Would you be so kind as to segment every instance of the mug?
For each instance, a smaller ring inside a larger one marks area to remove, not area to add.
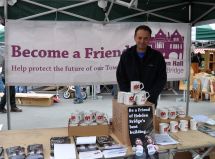
[[[176,108],[177,114],[177,116],[180,118],[184,118],[186,116],[185,111],[183,107],[178,107]]]
[[[99,124],[104,122],[105,121],[105,117],[104,113],[100,112],[97,112],[96,115],[95,119],[96,117],[96,122],[99,123]]]
[[[165,123],[160,123],[159,126],[159,130],[160,134],[168,133],[169,129],[169,124]]]
[[[144,84],[142,82],[138,81],[131,81],[131,92],[134,93],[138,93],[144,88]]]
[[[84,116],[84,123],[89,124],[91,124],[93,121],[93,114],[89,112],[90,113],[85,113]]]
[[[80,122],[81,118],[79,113],[71,113],[70,120],[71,123],[74,124],[78,124]]]
[[[156,145],[150,144],[148,145],[147,146],[149,156],[150,155],[154,155],[156,151],[155,146]]]
[[[160,108],[159,111],[159,115],[161,119],[168,119],[168,109],[164,108]]]
[[[177,115],[176,113],[176,109],[172,107],[170,108],[168,108],[168,118],[171,119],[175,119]]]
[[[175,133],[173,132],[178,132],[178,122],[176,121],[170,121],[170,132]]]
[[[141,156],[143,154],[144,150],[142,145],[137,145],[136,148],[136,154],[137,156]]]
[[[180,120],[179,126],[178,126],[180,129],[180,131],[188,131],[188,121],[186,120]]]
[[[144,105],[147,100],[149,96],[149,93],[144,91],[141,91],[141,92],[135,95],[135,101],[137,105]]]
[[[118,93],[117,102],[120,103],[124,103],[124,96],[126,92],[119,91]]]
[[[133,105],[135,101],[134,98],[135,98],[133,93],[129,92],[126,92],[124,95],[124,104],[127,105]]]
[[[190,129],[193,130],[197,130],[197,121],[193,119],[191,119],[190,122]]]

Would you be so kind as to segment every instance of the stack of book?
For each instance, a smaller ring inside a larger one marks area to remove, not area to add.
[[[75,137],[75,141],[78,154],[80,159],[99,158],[105,158],[118,157],[125,156],[127,151],[127,149],[121,145],[115,142],[111,136],[97,136],[99,137],[93,136],[89,136],[91,137]]]

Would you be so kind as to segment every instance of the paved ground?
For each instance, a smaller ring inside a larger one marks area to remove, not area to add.
[[[73,104],[73,99],[63,99],[61,93],[60,95],[61,103],[56,103],[52,106],[48,107],[18,106],[23,109],[23,113],[11,113],[11,125],[12,129],[23,129],[42,128],[63,127],[67,126],[68,117],[70,116],[71,112],[78,110],[82,110],[86,111],[91,110],[97,110],[102,111],[106,113],[110,116],[112,115],[112,96],[109,94],[103,95],[103,99],[94,100],[90,97],[82,104]],[[211,115],[215,114],[215,103],[211,103],[208,101],[203,101],[196,103],[191,100],[190,105],[190,115],[199,114]],[[158,107],[169,107],[173,106],[180,105],[185,107],[186,103],[184,102],[176,102],[176,99],[182,98],[182,95],[175,96],[171,95],[161,95],[161,99],[158,103]],[[0,122],[4,125],[2,130],[7,130],[7,114],[0,114]]]

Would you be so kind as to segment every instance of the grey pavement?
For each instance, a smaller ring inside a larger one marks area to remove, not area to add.
[[[47,107],[31,106],[17,106],[23,109],[23,112],[19,113],[11,113],[11,129],[21,129],[44,128],[67,127],[68,119],[71,113],[77,110],[87,111],[91,110],[95,110],[102,111],[106,113],[110,116],[112,116],[112,96],[109,94],[102,94],[102,99],[93,100],[90,96],[83,104],[73,104],[73,99],[64,99],[60,93],[60,103],[55,103],[51,106]],[[209,115],[215,115],[215,102],[213,103],[209,101],[205,101],[193,102],[191,99],[190,103],[189,112],[190,115],[200,114]],[[175,96],[173,95],[162,95],[158,103],[158,107],[169,107],[173,106],[180,105],[185,107],[186,103],[182,101],[176,103],[176,99],[180,99],[184,96],[180,95]],[[3,130],[7,130],[7,115],[0,113],[0,124],[3,124]]]

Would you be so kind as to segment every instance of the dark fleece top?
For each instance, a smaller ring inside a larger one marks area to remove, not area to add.
[[[124,51],[120,58],[120,61],[118,65],[116,75],[120,90],[121,91],[129,92],[130,90],[130,82],[133,81],[141,81],[144,85],[144,90],[148,92],[149,92],[150,96],[148,100],[148,101],[153,103],[157,105],[157,101],[158,97],[165,85],[167,80],[166,65],[165,61],[163,56],[159,51],[155,50],[148,46],[144,56],[144,58],[139,58],[139,57],[136,50],[136,45],[131,47]]]

